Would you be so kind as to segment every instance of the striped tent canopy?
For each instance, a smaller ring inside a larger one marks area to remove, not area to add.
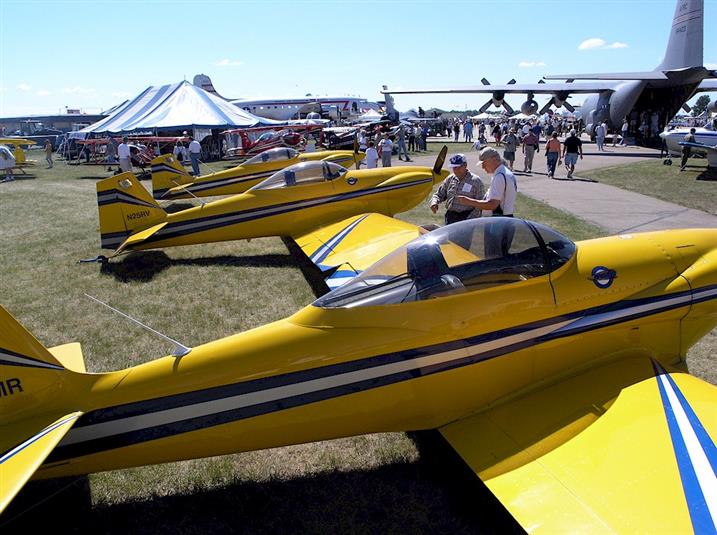
[[[283,123],[256,116],[186,81],[175,84],[149,87],[133,99],[121,105],[108,117],[80,131],[88,133],[128,133],[138,131],[175,130],[186,128],[224,128],[251,127],[267,125],[278,125]]]

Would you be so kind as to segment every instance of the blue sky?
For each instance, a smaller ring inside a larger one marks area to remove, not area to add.
[[[190,80],[199,72],[209,75],[220,93],[228,97],[279,97],[305,95],[359,95],[376,101],[383,83],[392,88],[448,87],[478,85],[484,76],[495,84],[514,78],[519,82],[534,82],[549,73],[652,70],[662,59],[675,6],[675,0],[432,1],[410,0],[348,2],[332,1],[151,1],[80,1],[0,0],[0,116],[56,113],[68,107],[95,113],[136,95],[148,86]],[[412,107],[477,108],[486,100],[486,96],[396,95],[397,108],[404,110]],[[717,40],[707,21],[705,30],[704,63],[717,70]],[[705,0],[705,21],[717,20],[717,0]],[[578,48],[589,39],[601,46]],[[508,100],[517,107],[524,99],[519,96]],[[580,103],[583,97],[575,96],[571,102]]]

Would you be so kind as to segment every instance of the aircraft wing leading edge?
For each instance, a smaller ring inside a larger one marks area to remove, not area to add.
[[[5,508],[65,435],[82,413],[78,412],[73,412],[57,419],[46,425],[40,424],[36,428],[42,428],[31,435],[26,434],[24,422],[3,427],[2,446],[3,450],[0,454],[0,513]]]
[[[572,94],[587,94],[614,90],[618,84],[597,81],[589,83],[546,83],[524,84],[495,84],[465,87],[461,88],[444,88],[409,90],[404,89],[398,90],[385,89],[380,92],[384,94],[414,94],[445,93],[449,94],[454,93],[484,93],[488,94],[497,92],[509,94],[509,93],[522,94],[529,92],[536,94],[554,94],[558,92],[568,92]]]
[[[550,533],[589,532],[681,532],[714,533],[717,522],[717,447],[717,406],[714,386],[683,373],[668,373],[653,361],[643,356],[610,363],[441,428],[442,435],[525,529]]]

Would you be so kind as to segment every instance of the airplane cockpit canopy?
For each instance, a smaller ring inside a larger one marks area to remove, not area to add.
[[[321,182],[330,181],[340,177],[347,173],[347,169],[339,165],[332,162],[318,161],[311,161],[293,165],[286,168],[275,173],[260,183],[251,188],[250,190],[258,190],[282,188]]]
[[[290,148],[275,148],[259,153],[248,160],[242,165],[247,165],[261,163],[281,161],[293,159],[298,157],[299,153],[297,150]]]
[[[315,301],[314,306],[329,308],[387,305],[435,298],[510,284],[545,275],[563,266],[575,255],[576,247],[573,242],[551,229],[540,224],[519,219],[496,217],[474,219],[452,224],[425,234],[398,249],[346,283]]]

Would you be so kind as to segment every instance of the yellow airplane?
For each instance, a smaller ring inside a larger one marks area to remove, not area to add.
[[[441,170],[447,150],[445,146],[438,156],[434,167],[397,167],[349,171],[335,163],[323,161],[311,161],[293,165],[275,173],[246,192],[173,213],[167,213],[131,173],[123,173],[97,182],[97,189],[102,248],[114,249],[111,257],[127,251],[271,236],[291,237],[304,249],[313,247],[319,233],[349,233],[358,240],[366,230],[370,233],[376,219],[369,214],[393,215],[411,209],[425,199],[433,187],[447,176],[447,171]],[[311,258],[324,271],[336,279],[346,272],[332,272],[339,264],[328,265],[322,253]],[[381,257],[366,251],[365,255],[357,255],[353,267],[359,270]],[[413,239],[417,234],[412,230],[389,237],[393,248]],[[401,221],[390,219],[391,228],[401,227]],[[346,220],[364,214],[360,221]]]
[[[0,138],[0,145],[11,146],[16,165],[17,167],[21,167],[29,165],[34,165],[37,163],[33,160],[27,160],[25,150],[24,152],[23,146],[28,147],[36,144],[35,141],[22,138]]]
[[[545,226],[515,218],[483,218],[448,225],[404,244],[352,279],[288,318],[191,349],[177,344],[173,355],[116,372],[85,374],[81,349],[77,342],[47,349],[0,307],[0,511],[29,478],[51,478],[379,432],[437,429],[526,530],[550,533],[712,533],[717,525],[717,389],[683,371],[686,351],[717,324],[717,229],[697,229],[629,234],[575,243]],[[358,244],[338,239],[329,254],[349,254]],[[365,246],[394,232],[376,224],[373,235],[363,237]],[[390,217],[372,214],[390,224]]]
[[[332,162],[345,167],[356,165],[364,158],[364,154],[357,151],[337,150],[300,153],[292,148],[274,148],[259,154],[233,168],[197,177],[191,176],[173,155],[167,154],[159,156],[151,161],[153,196],[157,199],[171,199],[225,195],[231,195],[242,193],[279,170],[294,164],[311,161],[323,161]]]

